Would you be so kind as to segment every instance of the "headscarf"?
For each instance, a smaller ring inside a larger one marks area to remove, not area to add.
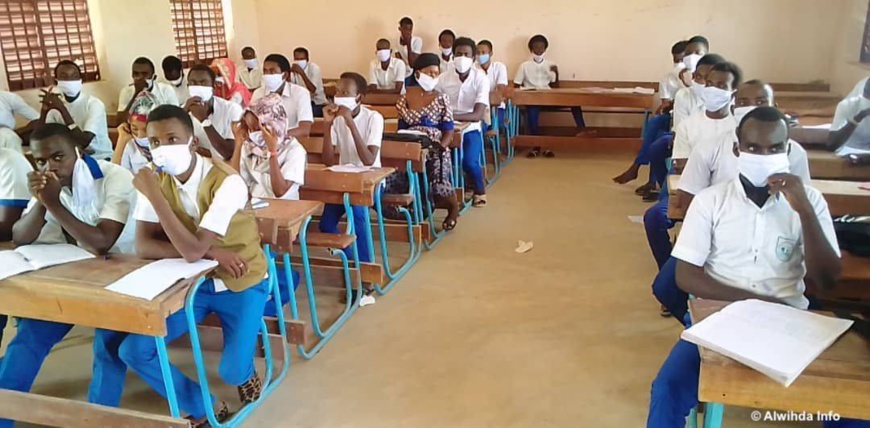
[[[242,98],[242,106],[245,107],[249,105],[251,101],[251,93],[245,85],[240,80],[236,69],[236,65],[228,58],[218,58],[213,61],[211,66],[217,70],[217,72],[223,79],[222,89],[216,92],[217,95],[225,99],[230,100],[235,94],[240,94]]]
[[[256,101],[248,107],[248,110],[256,116],[260,124],[261,128],[268,127],[276,136],[278,140],[278,145],[277,149],[279,152],[288,144],[287,135],[287,114],[282,101],[282,96],[276,93],[271,93]],[[265,157],[269,154],[264,141],[255,142],[249,138],[247,142],[252,153],[259,157]]]

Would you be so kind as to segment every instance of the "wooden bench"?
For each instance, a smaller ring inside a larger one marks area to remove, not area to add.
[[[857,166],[852,164],[846,159],[836,156],[833,152],[817,150],[807,150],[810,172],[811,177],[815,179],[838,180],[870,181],[870,166]]]

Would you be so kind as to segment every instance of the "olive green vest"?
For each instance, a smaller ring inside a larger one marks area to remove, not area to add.
[[[223,280],[227,288],[235,292],[241,292],[261,282],[265,277],[267,269],[263,251],[260,246],[260,240],[258,226],[252,212],[240,210],[233,217],[225,236],[217,238],[213,245],[218,248],[238,254],[241,258],[247,262],[248,270],[247,274],[239,278],[233,278],[223,269],[216,270],[215,277]],[[207,213],[212,203],[216,192],[226,177],[236,173],[232,168],[222,162],[213,160],[213,166],[200,184],[196,201],[202,214]],[[182,223],[190,232],[195,234],[198,229],[197,223],[188,215],[184,209],[173,177],[165,173],[160,173],[159,177],[161,190],[172,210]]]

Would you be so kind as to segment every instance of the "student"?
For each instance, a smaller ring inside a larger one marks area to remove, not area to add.
[[[399,22],[399,32],[400,30],[399,47],[396,53],[396,57],[404,62],[406,66],[406,77],[410,76],[413,71],[412,67],[415,63],[416,59],[423,51],[423,43],[422,38],[413,35],[414,24],[411,18],[407,17],[403,17]]]
[[[269,284],[266,275],[266,261],[261,247],[257,224],[252,214],[244,209],[248,202],[247,188],[242,178],[226,164],[209,160],[195,153],[193,124],[189,114],[177,106],[161,105],[149,114],[147,129],[155,165],[163,169],[159,174],[145,167],[136,174],[134,181],[139,197],[135,210],[137,256],[146,259],[183,258],[190,262],[211,258],[220,264],[215,277],[205,281],[196,294],[194,312],[197,324],[211,314],[216,314],[221,321],[224,334],[224,349],[219,370],[220,376],[226,383],[238,387],[240,400],[244,405],[254,401],[260,396],[261,382],[253,365],[260,323],[268,296]],[[128,366],[157,392],[165,397],[166,391],[153,337],[98,330],[97,335],[107,346],[95,350],[95,379],[102,373],[112,373],[113,394],[90,402],[117,407],[121,397],[123,378],[114,377]],[[208,426],[205,406],[213,406],[219,422],[229,416],[228,404],[213,397],[205,403],[199,385],[186,376],[176,366],[170,366],[171,376],[177,392],[179,408],[188,414],[194,427]],[[185,312],[180,310],[166,319],[168,343],[189,331]]]
[[[242,61],[237,67],[239,79],[251,91],[258,89],[262,84],[262,71],[254,49],[250,46],[246,46],[241,50]]]
[[[687,42],[682,60],[685,67],[680,74],[681,79],[687,72],[691,73],[695,72],[699,62],[709,51],[709,41],[703,36],[698,35],[689,39]]]
[[[4,148],[0,148],[0,241],[5,242],[12,240],[12,228],[15,222],[20,218],[30,199],[30,195],[27,175],[33,170],[29,162],[19,151]],[[0,343],[2,345],[3,331],[7,323],[7,315],[0,315]]]
[[[118,166],[80,153],[77,136],[64,124],[47,124],[33,131],[30,141],[37,171],[28,173],[29,189],[32,197],[22,218],[15,223],[12,232],[15,245],[73,243],[96,255],[121,252],[128,253],[133,249],[129,233],[124,233],[134,195],[131,173]],[[56,343],[60,342],[73,326],[68,324],[19,318],[16,335],[9,344],[0,367],[0,388],[23,392],[29,391],[45,358]],[[91,386],[95,397],[102,398],[112,387],[101,380],[95,380]],[[0,427],[12,427],[12,421],[1,420]],[[94,343],[95,349],[105,345],[98,336]],[[123,383],[123,375],[112,380]]]
[[[514,79],[514,86],[529,89],[542,89],[557,88],[559,84],[559,74],[557,65],[553,62],[545,59],[544,56],[549,46],[549,42],[545,36],[539,34],[532,37],[528,43],[528,48],[533,57],[521,64]],[[540,133],[539,122],[540,106],[526,106],[528,132],[535,136]],[[581,107],[572,107],[571,110],[577,127],[583,129],[585,125]],[[538,157],[541,153],[541,147],[535,147],[529,152],[528,157]],[[543,150],[544,157],[553,157],[554,153],[550,150]]]
[[[686,53],[683,60],[685,65],[684,72],[691,73],[691,79],[690,86],[678,90],[674,95],[673,124],[674,128],[678,127],[681,121],[699,111],[703,111],[703,101],[701,98],[701,92],[706,85],[705,78],[708,73],[710,68],[717,63],[726,61],[723,57],[715,54],[707,54],[706,46],[706,42],[692,42],[690,38],[690,42],[687,46]],[[697,55],[702,55],[701,57],[696,59]]]
[[[151,162],[150,142],[147,136],[146,129],[147,116],[158,104],[155,98],[146,92],[142,92],[137,98],[131,107],[127,122],[118,128],[118,138],[113,157],[112,162],[120,165],[134,174]]]
[[[326,128],[324,135],[322,154],[323,163],[327,165],[350,164],[360,167],[364,166],[381,167],[380,151],[384,125],[384,120],[382,115],[361,105],[367,85],[365,79],[357,73],[346,72],[341,75],[336,87],[335,103],[324,108],[324,120]],[[372,262],[374,258],[368,243],[371,225],[365,221],[364,215],[369,207],[353,206],[354,232],[357,236],[356,243],[359,256],[361,262]],[[320,224],[320,231],[327,233],[339,233],[338,222],[345,212],[343,204],[327,204],[324,208]],[[349,247],[345,251],[351,259],[352,252]]]
[[[41,123],[62,123],[71,129],[80,149],[101,160],[110,159],[112,155],[112,145],[109,139],[105,105],[99,99],[82,92],[82,75],[79,66],[74,62],[67,60],[61,60],[54,69],[54,75],[57,87],[63,98],[55,92],[43,90]]]
[[[686,49],[689,43],[685,40],[676,42],[672,47],[671,52],[673,66],[671,70],[659,83],[659,94],[661,103],[657,110],[656,114],[666,113],[670,111],[673,107],[674,96],[678,90],[687,87],[680,76],[686,67],[683,61]]]
[[[181,60],[177,56],[169,55],[164,58],[162,62],[162,67],[164,75],[164,79],[172,86],[175,92],[179,105],[183,105],[189,97],[189,93],[187,87],[187,82],[184,75],[183,64]]]
[[[391,56],[390,42],[386,39],[379,39],[376,44],[376,58],[372,60],[370,65],[369,82],[369,92],[376,93],[400,93],[406,76],[406,65],[402,60]]]
[[[20,132],[28,132],[38,126],[40,114],[29,105],[18,95],[11,92],[0,90],[0,129],[4,129],[14,130],[16,126],[16,115],[29,122]],[[15,148],[21,146],[21,139],[18,135],[10,137],[1,136],[0,141],[4,141],[0,147]]]
[[[294,61],[291,67],[291,83],[304,87],[310,92],[313,113],[315,117],[323,117],[322,109],[326,103],[326,99],[321,70],[319,66],[309,60],[309,51],[303,47],[298,47],[293,51]]]
[[[123,88],[119,94],[118,109],[118,122],[124,122],[134,99],[141,92],[146,91],[150,93],[162,104],[180,105],[175,90],[171,85],[161,82],[156,81],[156,76],[154,64],[151,60],[145,57],[139,57],[134,60],[132,67],[132,75],[133,83]]]
[[[445,73],[441,73],[436,90],[441,93],[448,95],[453,111],[453,120],[459,122],[469,122],[470,126],[462,133],[463,157],[462,162],[463,170],[470,179],[473,191],[472,204],[476,207],[484,207],[487,203],[485,177],[479,161],[484,154],[481,123],[489,106],[490,84],[486,74],[472,67],[477,51],[475,42],[471,39],[466,37],[456,39],[453,48],[454,61]]]
[[[493,48],[492,43],[488,40],[481,40],[477,45],[478,56],[475,64],[475,68],[483,72],[489,79],[491,99],[494,94],[499,99],[504,99],[503,94],[508,85],[507,67],[501,62],[492,60]],[[497,115],[499,126],[504,126],[505,114],[505,104],[503,100],[498,106]]]
[[[209,66],[199,64],[192,67],[188,73],[190,97],[183,108],[194,118],[194,128],[200,147],[209,149],[214,156],[222,160],[232,158],[235,147],[233,135],[232,124],[241,120],[243,109],[238,103],[214,96],[215,73]]]
[[[263,86],[256,90],[252,97],[252,103],[270,93],[277,93],[281,95],[288,120],[288,135],[294,138],[301,138],[308,137],[314,120],[312,110],[310,92],[303,87],[289,83],[291,67],[287,58],[279,54],[269,54],[263,64]]]
[[[452,63],[453,59],[453,47],[456,37],[455,33],[449,29],[444,29],[439,35],[439,47],[441,51],[440,54],[440,72],[443,73],[447,71],[448,65]]]
[[[864,156],[870,155],[870,120],[866,120],[870,115],[870,80],[864,80],[863,92],[853,96],[849,96],[838,103],[831,128],[828,147],[832,150],[836,150],[838,154],[857,153],[863,152]]]
[[[809,301],[804,297],[805,281],[824,289],[835,286],[840,273],[840,255],[832,221],[826,202],[819,191],[805,185],[799,177],[788,173],[787,145],[788,127],[784,115],[774,108],[764,106],[749,112],[739,126],[737,149],[739,177],[704,190],[696,196],[688,212],[674,251],[677,262],[677,281],[681,289],[699,298],[729,301],[757,299],[785,304],[805,310]],[[689,411],[697,405],[700,356],[696,345],[680,340],[670,353],[652,384],[651,401],[647,424],[648,428],[684,428]]]
[[[252,95],[245,85],[238,79],[236,65],[228,58],[218,58],[212,61],[211,67],[216,72],[215,87],[215,95],[221,98],[235,103],[244,108],[250,104]]]

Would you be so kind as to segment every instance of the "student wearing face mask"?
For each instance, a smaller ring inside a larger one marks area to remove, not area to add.
[[[147,115],[157,106],[156,100],[149,93],[141,93],[134,102],[128,116],[128,122],[118,128],[119,133],[113,157],[112,162],[120,165],[134,174],[151,162],[150,142],[147,137],[146,128]]]
[[[161,65],[163,70],[165,81],[173,87],[177,98],[180,104],[178,105],[183,105],[189,97],[189,93],[187,87],[187,82],[184,75],[183,64],[181,60],[178,57],[171,55],[164,57]]]
[[[702,191],[696,195],[685,219],[672,256],[677,259],[676,280],[682,290],[699,298],[732,302],[749,299],[755,299],[784,304],[800,309],[807,309],[808,301],[804,296],[806,282],[824,290],[834,286],[840,275],[840,253],[830,213],[822,195],[789,171],[788,148],[788,125],[783,114],[773,107],[764,106],[747,113],[737,130],[738,141],[732,144],[732,152],[737,158],[738,176]],[[647,428],[684,428],[689,411],[698,405],[700,355],[696,345],[680,339],[670,353],[652,384]],[[840,421],[823,426],[867,426]]]
[[[406,66],[406,77],[410,77],[413,72],[413,67],[417,57],[423,52],[423,43],[422,38],[413,35],[414,24],[412,19],[408,17],[403,17],[399,22],[399,29],[400,35],[396,57],[404,62]]]
[[[539,89],[557,88],[559,84],[559,73],[557,65],[553,62],[544,58],[546,52],[549,46],[549,42],[545,36],[539,34],[532,37],[528,43],[528,48],[533,58],[521,64],[514,79],[514,86],[518,88]],[[540,134],[539,121],[539,116],[542,109],[540,106],[527,106],[526,111],[528,132],[532,135]],[[572,107],[571,111],[577,128],[586,128],[581,107]],[[538,157],[541,153],[541,147],[535,147],[529,152],[528,157]],[[546,157],[553,157],[554,153],[550,150],[544,150],[542,154]]]
[[[246,46],[241,50],[242,60],[237,66],[239,80],[247,87],[249,91],[253,91],[259,88],[262,84],[262,71],[254,49],[250,46]]]
[[[288,135],[298,139],[308,137],[314,120],[310,93],[307,89],[289,82],[291,66],[287,58],[279,54],[271,54],[265,58],[263,65],[263,86],[256,90],[251,98],[253,103],[270,93],[277,93],[281,95],[288,121]]]
[[[71,131],[82,151],[92,154],[94,158],[102,160],[110,159],[112,155],[112,145],[108,135],[108,131],[105,106],[99,99],[82,92],[82,75],[79,66],[74,62],[67,60],[61,60],[54,69],[54,74],[57,90],[42,90],[42,104],[41,123],[58,123],[66,125]]]
[[[870,80],[865,79],[863,89],[858,95],[851,95],[840,102],[837,106],[830,132],[828,147],[842,156],[853,153],[858,156],[870,158],[870,120],[866,120],[870,115]]]
[[[303,47],[298,47],[293,51],[294,61],[291,67],[291,83],[304,87],[310,92],[312,109],[314,117],[323,117],[323,107],[326,103],[326,99],[321,70],[318,65],[310,61],[309,56],[309,51]]]
[[[166,83],[156,81],[156,71],[153,62],[149,59],[145,57],[140,57],[135,59],[132,65],[132,75],[133,83],[123,88],[119,94],[118,109],[118,121],[123,123],[136,96],[145,90],[151,94],[157,99],[160,104],[180,105],[174,87]]]
[[[228,58],[219,58],[212,61],[211,67],[216,74],[215,81],[214,95],[219,98],[233,102],[244,108],[250,104],[252,95],[245,85],[238,79],[236,65]]]
[[[508,85],[508,79],[506,66],[501,62],[492,60],[493,50],[492,43],[488,40],[481,40],[477,45],[478,55],[474,67],[484,73],[488,78],[490,85],[490,96],[503,100],[503,94]],[[505,103],[502,101],[498,106],[497,115],[499,125],[504,127],[505,107]]]
[[[242,107],[235,102],[214,96],[215,73],[210,67],[201,64],[191,67],[189,74],[189,88],[191,95],[184,107],[194,120],[194,131],[200,147],[211,151],[213,157],[223,160],[232,158],[235,147],[232,124],[241,121],[243,111]]]
[[[406,75],[407,75],[405,63],[400,59],[391,56],[391,49],[389,40],[385,39],[379,39],[376,44],[376,58],[372,60],[370,65],[369,80],[369,92],[376,93],[400,93],[402,89]]]
[[[485,177],[480,162],[483,152],[482,122],[489,106],[490,84],[486,74],[472,66],[477,53],[475,41],[466,37],[456,38],[453,48],[454,61],[445,72],[440,75],[436,90],[448,96],[453,112],[454,121],[471,123],[462,133],[463,153],[462,167],[473,189],[472,205],[476,207],[484,207],[487,203]]]
[[[440,72],[444,73],[453,60],[453,48],[456,37],[455,33],[449,29],[445,29],[440,33],[438,38],[439,42],[440,56]]]
[[[680,78],[687,74],[695,73],[699,62],[709,51],[709,41],[703,36],[698,35],[689,39],[685,48],[682,60],[684,67],[682,71],[678,74]]]

